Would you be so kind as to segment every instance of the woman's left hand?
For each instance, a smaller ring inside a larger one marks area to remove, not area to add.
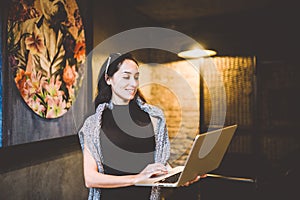
[[[183,186],[188,186],[198,181],[202,178],[204,178],[208,176],[205,174],[203,175],[199,176],[201,175],[197,176],[196,177],[196,178],[190,181],[189,181],[182,185]]]

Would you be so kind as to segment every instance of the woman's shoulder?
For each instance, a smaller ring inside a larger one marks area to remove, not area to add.
[[[84,122],[83,127],[87,128],[88,127],[94,126],[98,124],[97,122],[101,122],[101,118],[103,110],[105,109],[106,105],[104,102],[103,104],[99,104],[96,109],[95,113],[92,114],[87,117]]]

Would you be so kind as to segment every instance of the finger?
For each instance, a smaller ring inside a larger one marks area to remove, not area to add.
[[[195,182],[199,180],[200,180],[201,176],[197,176],[194,181]]]
[[[151,171],[162,170],[162,171],[166,170],[166,167],[160,163],[152,163],[154,164],[149,164],[147,167],[148,170]]]
[[[186,183],[182,185],[186,187],[189,186],[189,182]]]
[[[156,176],[166,174],[169,172],[165,171],[156,171],[154,172],[153,172],[152,176]]]
[[[199,176],[198,175],[195,179],[190,181],[189,183],[192,184],[200,180],[201,177]]]
[[[207,174],[204,174],[199,177],[201,178],[206,178],[207,176]]]
[[[155,171],[167,172],[167,170],[166,166],[162,165],[158,165],[160,166],[156,166]]]
[[[200,178],[200,176],[197,176],[196,178],[188,182],[192,183],[197,182]]]

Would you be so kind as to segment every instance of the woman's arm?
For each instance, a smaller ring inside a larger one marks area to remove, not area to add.
[[[98,172],[98,168],[96,162],[87,148],[84,148],[83,155],[84,175],[85,183],[86,187],[91,188],[110,188],[123,187],[133,185],[137,182],[148,178],[152,176],[152,175],[159,174],[167,173],[166,167],[163,165],[158,163],[150,164],[146,167],[143,171],[136,175],[126,175],[122,176],[108,175],[101,173]]]

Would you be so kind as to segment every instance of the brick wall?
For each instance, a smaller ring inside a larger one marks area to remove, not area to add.
[[[172,148],[171,155],[171,164],[176,165],[183,164],[193,139],[199,130],[199,115],[200,117],[199,108],[199,73],[196,67],[185,61],[178,61],[162,64],[142,64],[140,68],[141,76],[140,88],[149,103],[157,106],[163,109],[166,118],[168,130]]]

